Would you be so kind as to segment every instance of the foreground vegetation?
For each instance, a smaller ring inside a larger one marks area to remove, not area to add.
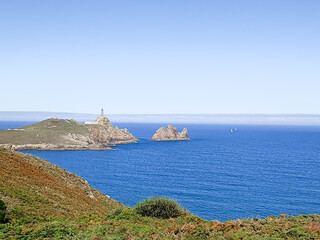
[[[8,222],[4,224],[0,224],[0,239],[108,239],[320,239],[320,215],[304,215],[292,217],[283,216],[279,217],[272,216],[264,219],[244,219],[222,223],[215,221],[207,221],[192,215],[188,215],[175,218],[166,219],[149,217],[143,217],[130,208],[126,208],[121,210],[116,210],[112,213],[105,216],[100,216],[96,214],[91,214],[82,216],[76,219],[60,218],[48,218],[36,216],[22,217],[20,211],[16,209],[9,213]]]
[[[134,239],[320,239],[320,215],[280,216],[271,216],[264,219],[243,219],[221,223],[217,221],[206,221],[189,213],[173,201],[165,198],[154,198],[146,200],[133,208],[129,208],[109,198],[90,186],[81,178],[41,159],[28,155],[0,149],[0,202],[0,239]]]

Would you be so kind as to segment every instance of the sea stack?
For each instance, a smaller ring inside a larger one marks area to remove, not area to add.
[[[167,128],[163,127],[159,128],[150,140],[155,141],[174,141],[189,140],[188,133],[187,129],[185,127],[181,132],[177,132],[177,128],[171,125],[167,125],[169,126]]]

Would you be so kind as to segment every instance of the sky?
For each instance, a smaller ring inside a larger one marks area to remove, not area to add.
[[[320,1],[314,0],[240,0],[143,0],[91,1],[74,0],[34,1],[17,0],[13,1],[0,1],[0,111],[38,111],[96,113],[103,107],[106,114],[178,114],[186,113],[197,114],[203,113],[284,114],[320,114]]]

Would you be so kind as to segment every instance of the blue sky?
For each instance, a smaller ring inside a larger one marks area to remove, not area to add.
[[[17,1],[0,1],[0,59],[1,103],[0,111],[47,111],[97,113],[103,106],[106,113],[119,114],[182,113],[293,113],[320,114],[320,1],[272,0],[258,1],[170,0],[152,1],[148,0],[122,1],[70,1]]]

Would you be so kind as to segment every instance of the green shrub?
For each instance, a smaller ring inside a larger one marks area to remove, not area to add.
[[[80,232],[76,229],[75,228],[57,224],[53,223],[42,227],[43,228],[41,228],[30,233],[31,240],[32,239],[52,239],[50,238],[57,239],[64,239],[71,238],[79,233]]]
[[[176,201],[163,197],[152,197],[154,198],[144,200],[144,201],[137,204],[134,208],[137,213],[143,216],[162,218],[166,219],[167,218],[175,218],[185,214],[187,212],[186,211],[182,209]]]
[[[4,223],[5,216],[6,212],[6,208],[7,208],[5,204],[1,199],[0,202],[0,223]]]
[[[301,239],[305,237],[309,237],[309,234],[306,233],[304,228],[300,226],[298,227],[289,229],[288,233],[287,231],[287,236],[292,237],[297,237],[295,238]]]

